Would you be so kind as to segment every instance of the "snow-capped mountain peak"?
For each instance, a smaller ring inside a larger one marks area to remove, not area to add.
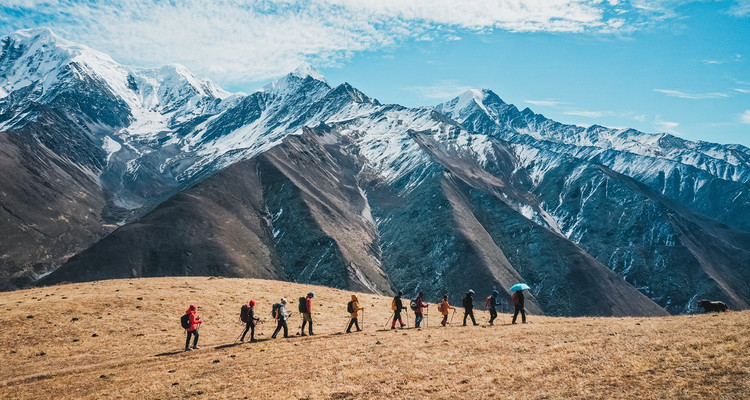
[[[297,67],[291,74],[298,77],[302,79],[309,77],[316,80],[327,83],[326,78],[310,64],[306,62],[304,62]]]
[[[330,88],[324,76],[307,63],[303,63],[294,70],[281,78],[264,86],[260,91],[271,93],[276,93],[295,92],[299,89],[301,84],[309,80],[317,82],[317,86],[322,86]]]

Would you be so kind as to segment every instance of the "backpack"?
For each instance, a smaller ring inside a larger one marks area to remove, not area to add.
[[[306,313],[308,312],[307,307],[306,297],[299,297],[299,301],[298,310],[300,313]]]
[[[250,319],[249,316],[250,312],[250,308],[247,304],[243,304],[241,308],[240,319],[243,323],[248,323]]]
[[[397,310],[397,308],[395,300],[396,299],[392,300],[392,309],[393,311]]]
[[[416,299],[412,299],[410,303],[410,306],[411,310],[415,311],[417,308],[417,306]]]
[[[279,303],[275,303],[274,305],[273,303],[271,315],[275,320],[276,318],[280,308],[281,308],[281,304]]]
[[[443,312],[443,303],[441,303],[443,302],[439,303],[437,307],[437,311],[441,313]]]
[[[466,308],[473,308],[473,304],[472,299],[471,297],[467,295],[463,300],[463,307]]]
[[[353,301],[349,301],[347,305],[347,312],[352,313],[354,313],[354,308]]]
[[[485,307],[488,308],[490,308],[492,304],[492,296],[488,296],[486,299],[485,303]]]
[[[185,313],[180,319],[182,328],[186,330],[189,329],[190,329],[191,326],[190,321],[189,314]]]

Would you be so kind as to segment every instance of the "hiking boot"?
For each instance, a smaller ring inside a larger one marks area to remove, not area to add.
[[[251,338],[250,343],[256,343],[257,341],[257,339],[252,339]]]
[[[309,336],[313,336],[315,334],[311,332],[310,331]]]
[[[192,349],[188,347],[186,347],[184,351],[192,351]]]
[[[304,336],[302,337],[307,336],[307,335],[303,333],[299,336]]]
[[[481,324],[475,323],[472,325],[477,326]]]
[[[395,326],[392,326],[391,329],[394,330],[396,329]],[[402,326],[402,328],[403,328],[403,327]]]
[[[355,330],[358,332],[363,331],[360,329]]]
[[[405,324],[401,324],[400,327],[400,328],[404,329],[402,328],[405,328]]]
[[[192,349],[193,349],[197,350],[201,348],[197,346],[193,346]]]
[[[276,335],[272,335],[271,339],[272,337],[272,339],[276,339]]]
[[[346,333],[351,333],[351,331],[349,330],[347,330]]]

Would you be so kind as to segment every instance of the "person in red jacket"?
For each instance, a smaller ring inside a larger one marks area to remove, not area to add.
[[[302,314],[303,320],[301,330],[301,336],[305,336],[305,327],[308,322],[309,324],[309,335],[312,336],[314,335],[313,331],[312,308],[312,298],[315,296],[313,291],[307,294],[305,299],[305,303]]]
[[[196,306],[191,304],[187,310],[186,309],[186,314],[189,314],[189,322],[190,326],[187,330],[187,337],[185,347],[185,351],[190,351],[193,349],[199,349],[197,344],[199,337],[198,329],[202,321],[196,314],[197,309]],[[191,336],[194,336],[193,344],[191,349],[189,345]]]

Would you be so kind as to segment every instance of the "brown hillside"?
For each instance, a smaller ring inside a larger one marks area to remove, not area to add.
[[[204,278],[146,278],[62,285],[0,294],[4,325],[0,333],[0,398],[207,398],[299,399],[400,398],[587,398],[750,398],[749,312],[657,318],[556,318],[529,316],[529,324],[509,325],[509,314],[498,317],[499,326],[486,327],[487,313],[476,312],[482,327],[437,327],[438,317],[432,304],[428,328],[417,330],[380,331],[390,313],[390,298],[361,293],[360,300],[365,307],[363,333],[342,334],[348,319],[345,309],[350,293],[334,289],[263,280]],[[259,343],[232,344],[242,329],[237,318],[240,304],[250,298],[257,300],[259,316],[268,322],[270,305],[283,295],[292,301],[290,327],[293,333],[299,328],[296,299],[311,290],[315,291],[314,312],[316,337],[268,340],[273,323],[267,322],[259,327]],[[205,321],[200,340],[201,350],[183,353],[184,335],[178,320],[190,302],[200,305],[199,314]],[[460,309],[452,323],[460,326]]]

